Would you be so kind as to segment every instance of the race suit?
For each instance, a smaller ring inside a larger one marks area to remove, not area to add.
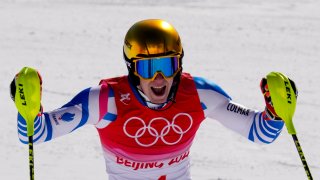
[[[50,112],[45,112],[36,118],[34,126],[35,127],[34,142],[39,143],[52,140],[52,139],[69,133],[87,124],[94,125],[99,133],[106,165],[106,170],[109,176],[109,180],[142,179],[162,180],[177,179],[185,180],[191,179],[190,168],[189,150],[196,133],[203,119],[212,119],[216,120],[225,126],[254,142],[264,144],[273,142],[279,135],[284,125],[283,121],[269,120],[265,113],[250,109],[236,103],[216,84],[201,77],[193,77],[183,72],[175,99],[160,110],[155,110],[148,108],[137,91],[126,76],[102,80],[99,86],[86,89],[74,97],[71,101],[60,108]],[[28,140],[25,120],[18,114],[18,131],[20,141],[27,144]]]

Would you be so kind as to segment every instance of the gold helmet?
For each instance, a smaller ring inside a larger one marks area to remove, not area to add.
[[[149,19],[147,20],[139,21],[132,26],[128,31],[125,37],[123,49],[126,60],[139,59],[149,57],[157,57],[173,55],[178,55],[182,56],[183,51],[179,35],[173,26],[167,22],[163,20],[157,19]]]

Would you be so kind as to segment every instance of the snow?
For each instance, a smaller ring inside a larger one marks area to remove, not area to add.
[[[46,111],[55,109],[67,102],[78,92],[88,87],[96,85],[100,79],[125,74],[126,70],[122,57],[122,44],[125,33],[133,23],[142,19],[157,18],[164,19],[173,24],[180,33],[185,52],[184,71],[210,79],[220,85],[238,103],[260,110],[264,108],[264,101],[259,89],[260,79],[273,70],[283,72],[296,82],[299,90],[299,97],[294,122],[300,142],[314,179],[320,179],[320,157],[319,153],[320,139],[320,121],[317,115],[320,105],[320,86],[316,84],[320,77],[320,2],[315,0],[217,0],[213,1],[183,0],[172,1],[168,0],[159,0],[155,1],[139,0],[1,0],[0,5],[0,91],[0,110],[1,114],[0,139],[1,144],[0,153],[1,162],[0,179],[29,179],[28,161],[28,147],[19,142],[17,137],[16,118],[17,111],[9,96],[9,85],[13,77],[23,66],[30,66],[39,70],[43,79],[43,96],[42,103]],[[280,137],[271,145],[262,145],[255,144],[225,128],[215,121],[209,119],[202,124],[191,151],[193,179],[210,180],[217,179],[236,180],[259,179],[307,179],[304,170],[291,136],[284,129]],[[68,135],[35,146],[35,178],[49,180],[71,179],[86,180],[90,179],[105,180],[107,177],[98,135],[94,127],[86,126]]]

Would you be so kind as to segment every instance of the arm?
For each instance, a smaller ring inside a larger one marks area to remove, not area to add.
[[[97,104],[97,97],[99,94],[99,87],[95,88],[89,88],[84,90],[74,97],[71,101],[60,108],[52,111],[48,112],[41,113],[41,115],[35,118],[34,128],[34,142],[37,143],[48,141],[54,138],[67,134],[80,127],[86,124],[94,123],[95,120],[94,113],[93,113],[98,106],[94,106],[94,104]],[[19,138],[21,142],[26,143],[28,138],[26,134],[26,122],[19,113],[18,116],[18,130]],[[89,100],[93,109],[91,107],[89,111]],[[89,119],[89,115],[91,116]]]
[[[104,105],[104,103],[110,104],[110,109],[113,109],[111,100],[107,101],[109,98],[109,94],[113,94],[111,89],[110,91],[107,85],[101,85],[96,87],[90,88],[84,90],[78,94],[69,102],[60,108],[52,111],[43,113],[35,119],[35,126],[34,142],[37,143],[45,142],[57,137],[70,133],[75,130],[87,124],[91,124],[96,125],[104,116],[107,112],[108,105]],[[26,134],[26,123],[24,119],[18,113],[18,132],[20,141],[26,144],[28,142],[28,138]]]
[[[252,141],[258,143],[265,144],[273,142],[279,135],[284,125],[283,121],[271,120],[267,117],[265,111],[259,111],[247,108],[235,102],[217,85],[209,81],[202,78],[194,78],[198,92],[201,103],[206,117],[216,120],[226,127],[238,133]]]

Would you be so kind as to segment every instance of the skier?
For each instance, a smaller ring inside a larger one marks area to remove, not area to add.
[[[194,77],[187,73],[182,72],[182,63],[184,52],[179,35],[172,25],[163,20],[155,19],[150,19],[135,23],[128,31],[124,39],[123,52],[125,62],[128,69],[128,75],[101,80],[98,86],[84,89],[69,102],[60,108],[49,112],[40,111],[40,115],[35,119],[35,126],[34,143],[41,143],[69,133],[87,124],[94,125],[99,133],[109,180],[122,179],[151,179],[155,180],[176,179],[191,179],[189,153],[193,140],[200,125],[203,120],[216,120],[228,128],[254,142],[264,144],[272,143],[279,135],[283,127],[284,123],[274,111],[266,79],[262,78],[260,86],[265,99],[266,107],[264,111],[259,111],[251,109],[232,101],[231,97],[216,84],[204,78]],[[20,141],[27,144],[28,140],[26,133],[26,122],[19,113],[18,118],[18,131]],[[11,94],[13,101],[15,98],[16,84],[14,79],[11,85]],[[292,80],[290,85],[295,86]]]

